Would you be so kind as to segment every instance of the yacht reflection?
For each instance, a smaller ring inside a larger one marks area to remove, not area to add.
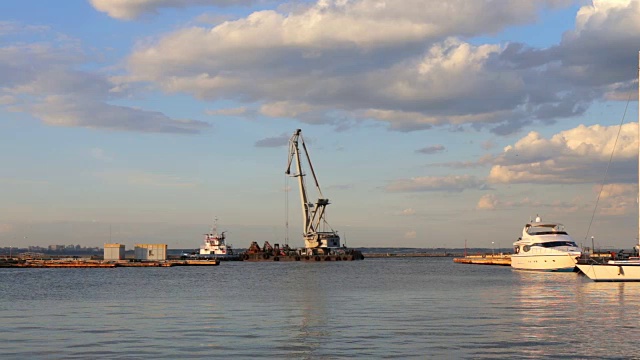
[[[559,311],[563,312],[567,311],[574,299],[575,295],[570,289],[577,281],[577,275],[573,273],[535,272],[520,272],[516,272],[520,282],[519,293],[517,298],[522,308],[528,310],[522,312],[522,317],[524,321],[532,325],[539,324],[543,324],[552,317],[556,316]]]
[[[519,343],[523,344],[523,352],[525,356],[538,357],[555,356],[562,355],[557,352],[564,352],[563,340],[567,334],[573,331],[569,325],[572,319],[578,316],[574,306],[576,295],[575,289],[578,285],[578,276],[574,273],[542,272],[531,272],[519,271],[514,273],[518,277],[519,287],[515,295],[516,307],[519,317],[516,328],[516,332],[520,338]],[[568,356],[571,350],[566,349]]]
[[[614,283],[596,282],[585,281],[581,287],[580,298],[584,301],[584,305],[592,307],[592,310],[599,309],[600,305],[614,304],[622,306],[633,306],[640,309],[640,283],[634,282],[618,282]],[[621,306],[617,309],[625,310]]]
[[[638,322],[633,317],[640,312],[640,283],[603,283],[593,282],[577,273],[541,273],[515,272],[520,284],[514,298],[519,316],[519,321],[515,329],[524,344],[523,350],[526,356],[540,357],[555,356],[575,356],[575,349],[566,348],[566,337],[569,333],[579,344],[586,344],[579,350],[595,358],[610,356],[607,347],[603,347],[603,341],[613,346],[617,345],[621,354],[627,351],[626,343],[629,338],[623,334],[631,328],[637,328]]]

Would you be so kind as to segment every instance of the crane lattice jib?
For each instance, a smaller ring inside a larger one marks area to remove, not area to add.
[[[301,133],[301,129],[297,129],[289,140],[289,155],[287,168],[285,172],[288,175],[298,178],[303,219],[303,228],[306,247],[316,247],[339,246],[339,237],[333,229],[329,232],[320,232],[321,225],[325,224],[330,228],[325,218],[326,213],[325,208],[329,203],[328,199],[324,198],[305,143]],[[318,193],[319,197],[315,204],[309,202],[305,183],[303,178],[304,176],[301,160],[299,144],[301,144],[310,170]],[[297,174],[291,175],[291,165],[295,159]]]

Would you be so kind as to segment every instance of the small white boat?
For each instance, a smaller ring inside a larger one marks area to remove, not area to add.
[[[582,252],[581,248],[577,246],[575,242],[565,230],[563,224],[552,222],[542,222],[541,217],[536,217],[535,222],[527,223],[522,230],[522,235],[514,244],[514,253],[511,257],[511,264],[512,268],[522,270],[551,271],[565,271],[569,272],[573,271],[576,265],[577,258],[581,256]]]
[[[596,263],[580,264],[576,264],[579,270],[592,280],[599,282],[615,282],[640,281],[640,258],[633,258],[628,260],[611,260],[605,263],[600,264]],[[638,203],[639,209],[638,236],[639,243],[635,246],[636,254],[640,253],[640,202]],[[639,51],[638,66],[638,70],[640,71],[640,53]],[[640,166],[640,138],[638,150]],[[640,190],[640,177],[638,184]],[[639,124],[640,122],[640,112],[639,114]],[[640,91],[640,82],[638,86]],[[639,102],[640,100],[640,92],[639,94]],[[639,103],[639,111],[640,109],[640,101]],[[639,169],[639,177],[640,175],[640,167]],[[640,81],[640,73],[639,74]]]
[[[617,282],[640,281],[640,259],[631,259],[629,260],[609,260],[608,262],[601,264],[577,264],[577,267],[589,278],[597,282]]]
[[[217,228],[217,218],[210,232],[204,235],[204,243],[200,247],[200,252],[199,250],[200,257],[227,257],[233,255],[233,251],[231,245],[227,245],[225,241],[225,232],[218,233]]]

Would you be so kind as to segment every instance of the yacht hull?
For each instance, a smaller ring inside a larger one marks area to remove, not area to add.
[[[570,272],[574,271],[576,265],[575,263],[575,259],[567,254],[550,254],[544,255],[540,254],[534,255],[517,255],[515,254],[511,256],[511,264],[512,268],[520,270],[545,271],[566,272]]]
[[[598,282],[619,282],[640,281],[640,263],[630,264],[618,263],[620,264],[580,264],[576,265],[580,271],[592,280]]]

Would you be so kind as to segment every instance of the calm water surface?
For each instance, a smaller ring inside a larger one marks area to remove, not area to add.
[[[481,266],[452,263],[451,258],[389,258],[351,262],[289,263],[280,262],[258,263],[227,262],[215,267],[80,269],[0,269],[0,359],[120,359],[255,358],[309,359],[316,358],[503,358],[639,358],[638,343],[640,336],[640,283],[595,283],[575,273],[531,273],[514,271],[508,267]]]

